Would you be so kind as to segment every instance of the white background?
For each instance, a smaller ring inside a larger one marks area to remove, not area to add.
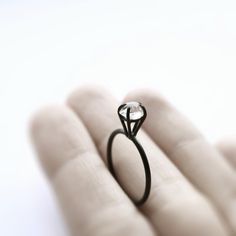
[[[32,150],[28,135],[29,120],[35,110],[46,104],[63,102],[69,92],[78,86],[87,83],[103,85],[112,91],[119,99],[131,89],[143,87],[155,88],[167,97],[197,125],[210,141],[214,142],[223,136],[236,132],[235,124],[236,116],[235,108],[236,72],[236,1],[200,0],[196,1],[182,0],[178,1],[172,0],[163,1],[155,0],[115,0],[45,1],[26,1],[0,0],[0,160],[0,235],[11,236],[63,236],[68,235],[52,192]]]

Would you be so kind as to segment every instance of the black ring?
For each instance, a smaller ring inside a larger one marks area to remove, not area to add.
[[[112,158],[112,147],[114,138],[119,134],[123,134],[124,135],[132,141],[135,145],[142,159],[143,164],[144,168],[146,181],[145,188],[143,195],[138,201],[132,201],[136,204],[135,205],[139,206],[143,204],[147,199],[150,193],[151,185],[151,173],[150,168],[146,154],[142,146],[138,141],[136,138],[138,131],[145,119],[147,115],[146,110],[140,103],[132,102],[131,103],[127,103],[122,105],[118,108],[118,114],[120,118],[121,122],[123,126],[123,131],[122,129],[118,129],[112,132],[112,133],[109,138],[108,142],[107,151],[107,159],[108,167],[110,171],[114,178],[118,181],[114,168]],[[129,107],[128,108],[128,105],[134,103],[136,106],[136,110],[138,105],[139,106],[138,108],[142,115],[140,118],[136,119],[131,119],[132,107],[133,106]],[[126,112],[126,117],[119,112],[125,107],[127,107]],[[134,123],[133,128],[131,128],[131,123]]]

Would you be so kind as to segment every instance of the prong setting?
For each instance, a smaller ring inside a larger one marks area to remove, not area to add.
[[[118,109],[118,114],[125,133],[128,138],[131,138],[136,136],[142,124],[146,118],[147,114],[145,107],[140,103],[136,102],[128,102],[126,103],[121,105]]]

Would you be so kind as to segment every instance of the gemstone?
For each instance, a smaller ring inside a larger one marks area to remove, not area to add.
[[[137,120],[143,117],[144,115],[144,113],[143,108],[142,108],[140,103],[136,102],[129,102],[124,105],[126,106],[123,106],[119,112],[119,114],[123,116],[126,120],[127,118],[127,113],[129,107],[130,109],[130,120]]]

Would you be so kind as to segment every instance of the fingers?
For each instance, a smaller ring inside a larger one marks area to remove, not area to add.
[[[190,122],[163,99],[156,95],[155,92],[142,90],[131,93],[126,100],[136,100],[141,102],[146,105],[149,118],[144,125],[145,130],[175,164],[185,175],[195,185],[213,201],[224,214],[235,233],[236,231],[236,199],[235,195],[236,191],[236,178],[235,173],[231,167],[219,153],[207,143],[201,135]]]
[[[73,235],[89,236],[120,235],[154,235],[152,228],[146,220],[136,209],[114,180],[101,160],[89,135],[82,123],[69,108],[63,107],[52,107],[39,112],[36,116],[33,122],[32,129],[32,136],[41,161],[51,180],[61,204],[71,229]]]
[[[152,186],[150,195],[147,201],[141,208],[142,212],[150,219],[156,230],[162,235],[190,236],[197,235],[226,235],[224,227],[222,223],[209,204],[191,185],[145,133],[139,132],[138,139],[145,149],[151,169],[152,175]],[[106,152],[108,139],[113,130],[121,127],[117,114],[118,105],[113,97],[102,89],[90,88],[83,88],[73,93],[68,102],[69,104],[82,120],[90,133],[104,161],[106,162]],[[113,158],[115,170],[118,177],[119,181],[128,194],[137,199],[144,190],[143,179],[144,171],[141,162],[137,162],[141,159],[134,146],[125,136],[118,136],[115,140],[113,146]]]
[[[230,136],[232,137],[228,137],[221,141],[216,145],[218,149],[224,156],[234,168],[235,170],[236,168],[236,137],[234,136]]]

